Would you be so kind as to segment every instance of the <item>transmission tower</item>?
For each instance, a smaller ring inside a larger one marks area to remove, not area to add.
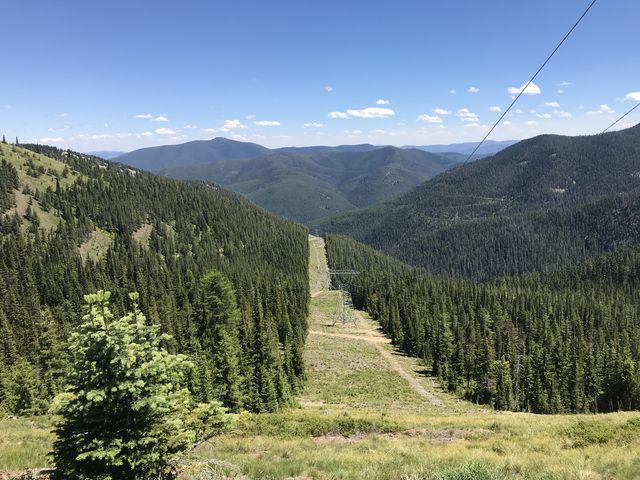
[[[352,297],[347,287],[340,281],[339,276],[348,275],[358,275],[359,272],[352,270],[331,270],[330,268],[329,272],[331,279],[331,285],[338,293],[336,307],[333,317],[333,327],[339,322],[343,324],[351,322],[357,327],[357,318],[354,314],[354,309]]]

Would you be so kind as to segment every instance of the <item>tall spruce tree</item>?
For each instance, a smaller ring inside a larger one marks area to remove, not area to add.
[[[199,321],[199,335],[204,355],[211,359],[214,369],[214,384],[212,390],[218,399],[233,411],[239,410],[242,405],[242,398],[240,386],[241,380],[239,368],[239,358],[240,350],[237,333],[240,314],[231,282],[221,272],[213,271],[205,275],[201,281],[202,291],[202,306]]]

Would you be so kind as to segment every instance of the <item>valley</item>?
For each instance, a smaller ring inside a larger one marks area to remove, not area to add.
[[[398,353],[365,312],[353,312],[357,322],[333,325],[337,292],[319,288],[328,277],[322,239],[310,237],[310,281],[313,286],[305,360],[308,366],[306,386],[298,398],[296,407],[269,414],[240,414],[233,431],[210,440],[185,456],[181,479],[308,479],[327,480],[337,478],[349,480],[412,478],[430,480],[453,480],[463,478],[478,480],[546,479],[575,480],[635,479],[640,473],[640,447],[635,440],[640,433],[640,413],[616,413],[601,415],[537,415],[496,411],[461,400],[443,391],[421,362]],[[0,420],[0,428],[13,433],[0,446],[0,471],[42,467],[48,446],[47,419]]]

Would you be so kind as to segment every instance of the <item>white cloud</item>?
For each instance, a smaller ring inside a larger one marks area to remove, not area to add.
[[[496,112],[494,113],[500,112],[502,111],[500,107],[498,106],[492,106],[487,109],[491,112]]]
[[[508,125],[506,126],[512,125],[512,122],[508,120],[507,120],[503,122],[503,125]]]
[[[326,85],[324,88],[325,91],[327,92],[331,92],[333,91],[333,87],[330,85]]]
[[[470,87],[469,87],[467,91],[474,94],[480,92],[480,89],[478,87],[472,86]]]
[[[70,114],[66,112],[62,112],[58,114],[59,117],[64,118],[69,117],[70,115]]]
[[[479,119],[478,115],[472,112],[467,108],[462,108],[457,111],[456,116],[460,118],[462,121],[467,122],[477,122],[480,120]]]
[[[198,127],[197,125],[189,124],[190,125],[186,125],[182,128],[188,130],[193,129],[197,129]]]
[[[149,131],[146,131],[141,134],[144,137],[149,137],[153,136],[153,133]]]
[[[452,95],[456,95],[456,93],[457,93],[455,89],[452,89],[448,92]]]
[[[385,130],[381,129],[377,129],[373,132],[379,134],[384,134],[389,133]]]
[[[561,87],[567,87],[572,86],[575,84],[572,82],[564,81],[560,83],[557,85]]]
[[[326,124],[316,122],[313,122],[309,123],[305,123],[303,124],[303,128],[322,128],[326,127]]]
[[[265,120],[261,121],[254,121],[254,124],[258,126],[269,127],[274,127],[279,126],[282,124],[278,121],[270,121]]]
[[[250,114],[245,117],[248,120],[252,120],[256,118],[256,115],[254,114]]]
[[[602,104],[597,110],[593,111],[588,111],[587,114],[590,115],[608,114],[615,113],[615,111],[605,104]]]
[[[369,107],[362,109],[350,109],[346,112],[349,116],[359,118],[387,118],[395,115],[395,111],[391,109],[387,108],[375,107]]]
[[[169,120],[167,116],[165,115],[159,115],[153,119],[153,121],[162,122],[168,122]]]
[[[536,95],[541,94],[541,89],[535,83],[531,82],[525,89],[526,83],[519,88],[515,87],[510,87],[507,92],[511,95],[517,95],[524,90],[523,94],[528,95]]]
[[[437,123],[441,123],[444,121],[438,116],[432,116],[427,114],[423,114],[418,116],[417,120],[420,121],[433,124]]]
[[[625,99],[629,101],[633,101],[640,102],[640,91],[638,92],[632,92],[628,93],[625,97]]]
[[[525,121],[525,124],[528,125],[537,125],[538,122],[533,120],[529,120],[531,121]]]
[[[54,132],[60,132],[64,131],[69,130],[70,127],[67,125],[64,126],[59,128],[52,127],[48,128],[48,131],[53,133]]]
[[[548,107],[550,107],[559,108],[560,106],[559,102],[555,101],[551,102],[545,102],[544,105]]]
[[[564,90],[563,89],[559,89],[558,88],[557,93],[562,94],[564,93]]]
[[[562,118],[572,118],[573,115],[569,112],[558,110],[557,109],[552,111],[552,114]]]
[[[545,113],[541,114],[537,114],[536,116],[539,118],[549,119],[552,118],[552,115],[548,113]]]
[[[389,105],[391,101],[383,99],[378,99],[375,103],[378,105]]]
[[[163,128],[159,128],[155,130],[155,133],[161,135],[175,135],[176,133],[173,129],[164,127]]]
[[[452,111],[443,109],[441,108],[436,108],[432,111],[437,115],[449,115],[453,112]]]
[[[206,129],[201,129],[200,132],[205,133],[217,133],[218,131],[218,129],[214,128],[204,128]]]
[[[39,139],[39,143],[47,144],[52,143],[59,143],[64,141],[64,137],[44,137]]]
[[[518,114],[522,114],[523,112],[522,110],[518,108],[518,109],[515,110],[515,113]]]
[[[345,112],[329,112],[328,117],[335,119],[340,118],[345,119],[352,118],[388,118],[395,115],[395,111],[391,109],[387,108],[377,107],[368,107],[363,109],[350,109]]]
[[[143,119],[151,119],[154,117],[150,114],[139,114],[134,116],[136,117],[134,118]]]
[[[242,124],[239,120],[235,119],[233,120],[225,120],[223,126],[221,130],[224,131],[232,130],[237,129],[246,129],[247,127],[246,125]]]

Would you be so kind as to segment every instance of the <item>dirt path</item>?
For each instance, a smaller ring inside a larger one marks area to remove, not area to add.
[[[309,332],[310,335],[316,335],[328,337],[343,338],[359,341],[367,342],[375,347],[393,370],[406,380],[414,391],[435,406],[444,408],[445,404],[422,385],[414,373],[407,371],[396,358],[397,354],[390,350],[389,346],[391,343],[390,339],[384,336],[376,323],[369,319],[366,313],[355,310],[353,312],[356,318],[355,325],[351,324],[341,326],[341,332],[321,330],[312,328]],[[310,236],[311,257],[314,261],[310,263],[310,278],[312,298],[318,297],[322,294],[328,293],[329,277],[326,257],[324,240],[317,237]]]

